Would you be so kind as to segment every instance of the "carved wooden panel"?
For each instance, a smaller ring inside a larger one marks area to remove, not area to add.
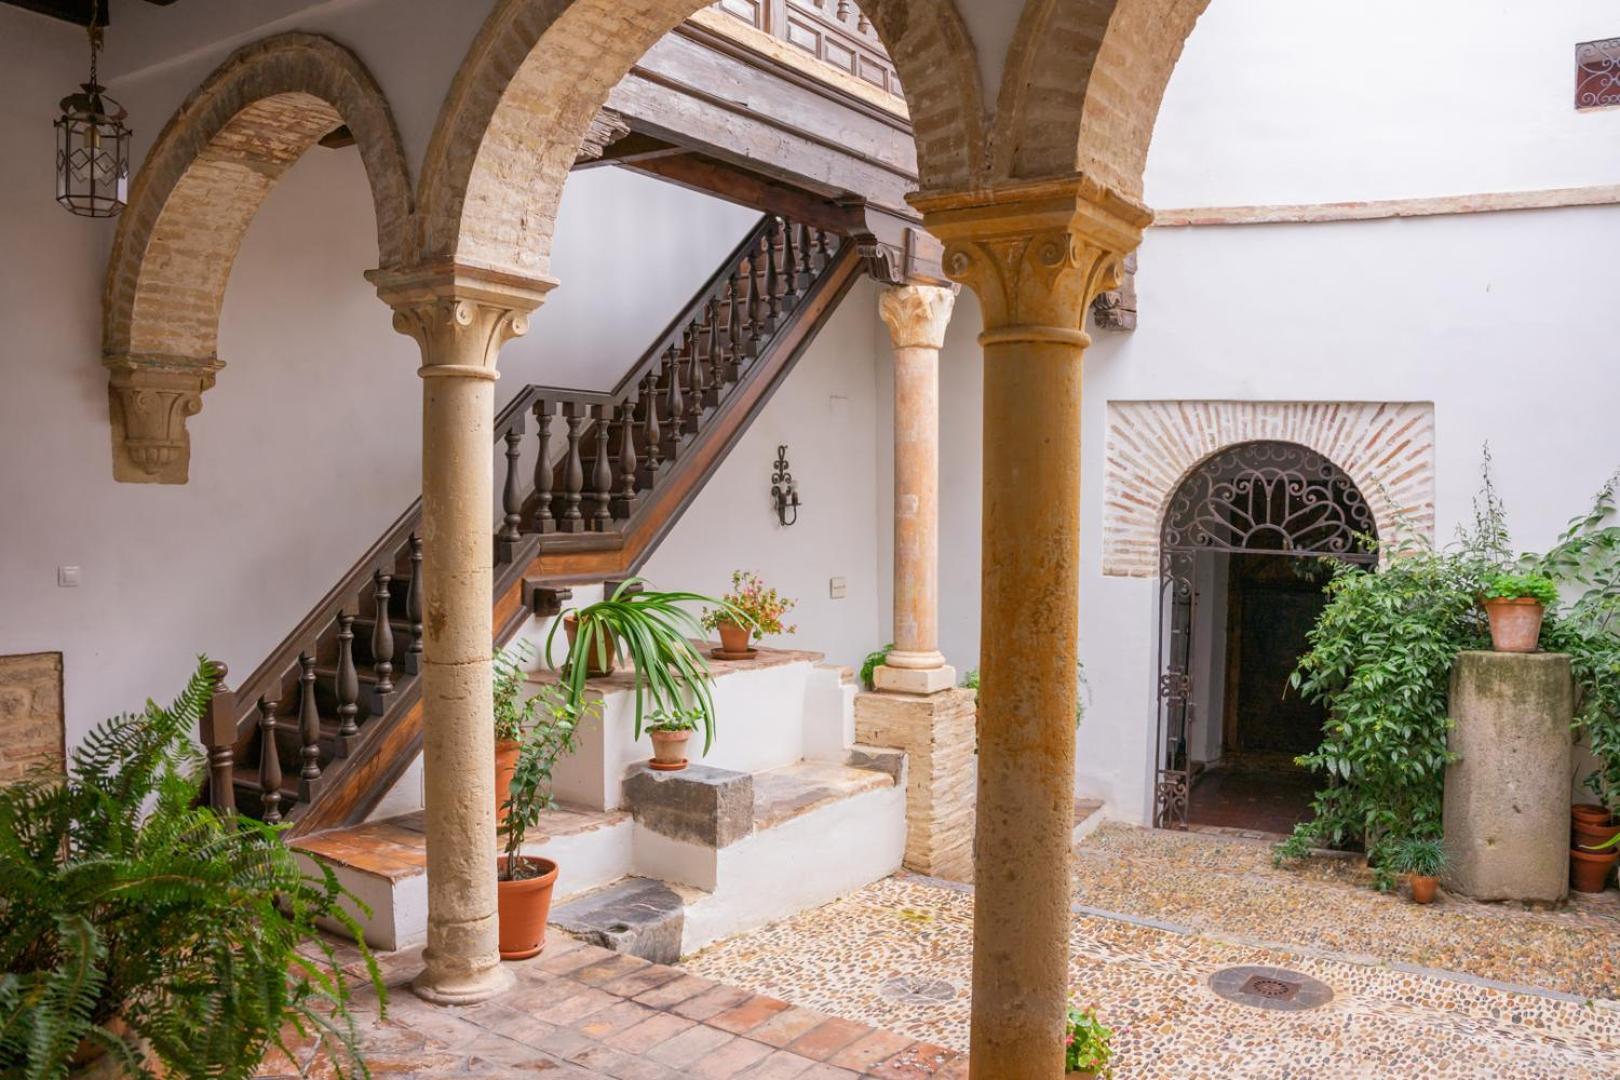
[[[897,96],[902,93],[895,68],[873,26],[854,0],[719,0],[712,6],[827,63]]]

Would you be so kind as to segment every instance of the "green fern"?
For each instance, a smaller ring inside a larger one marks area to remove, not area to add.
[[[232,815],[222,818],[201,803],[202,760],[190,738],[213,693],[209,669],[204,661],[173,704],[115,718],[97,727],[71,755],[66,779],[39,773],[0,791],[0,992],[0,1075],[45,1080],[65,1077],[82,1046],[112,1054],[129,1076],[247,1078],[271,1046],[282,1047],[288,1031],[320,1037],[339,1076],[364,1075],[347,985],[332,947],[316,930],[317,918],[344,924],[360,948],[381,1001],[381,977],[342,901],[354,903],[327,868],[310,876],[282,841],[279,828]]]

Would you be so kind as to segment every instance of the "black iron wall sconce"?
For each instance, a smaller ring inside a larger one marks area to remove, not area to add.
[[[781,526],[791,526],[796,522],[799,508],[801,504],[796,481],[792,478],[789,468],[786,445],[779,445],[773,468],[771,498]]]

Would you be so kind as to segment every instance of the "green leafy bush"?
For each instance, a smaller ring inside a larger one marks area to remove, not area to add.
[[[522,729],[522,742],[504,807],[508,815],[501,827],[505,835],[506,868],[499,874],[502,880],[520,880],[531,875],[535,869],[519,857],[527,832],[538,823],[540,814],[556,805],[551,786],[553,772],[558,761],[575,749],[578,723],[600,712],[601,700],[583,698],[576,702],[561,687],[543,686],[526,704],[534,721]]]
[[[1482,596],[1485,600],[1527,598],[1536,600],[1548,608],[1556,605],[1559,599],[1557,586],[1551,578],[1538,574],[1499,573],[1488,576]]]
[[[1065,1028],[1065,1071],[1089,1071],[1108,1076],[1108,1067],[1113,1055],[1111,1043],[1114,1031],[1100,1022],[1094,1007],[1079,1008],[1071,1006],[1067,1012]]]
[[[0,790],[0,1064],[0,1076],[63,1078],[81,1045],[111,1055],[127,1076],[250,1077],[269,1047],[282,1047],[292,1034],[320,1038],[340,1075],[366,1075],[349,1011],[350,992],[330,944],[315,928],[320,917],[345,925],[359,947],[381,1000],[382,982],[354,922],[338,902],[349,898],[328,868],[312,878],[280,838],[281,828],[234,815],[220,816],[201,803],[203,763],[190,738],[213,693],[210,665],[203,661],[178,699],[167,709],[149,701],[144,712],[117,717],[95,728],[71,754],[65,778],[40,772]]]
[[[1391,846],[1390,869],[1397,873],[1407,873],[1427,877],[1437,877],[1445,870],[1448,860],[1441,840],[1434,837],[1407,836],[1397,841]]]
[[[498,741],[519,742],[532,723],[539,701],[535,696],[524,697],[523,690],[527,676],[522,664],[534,658],[535,650],[527,640],[519,639],[512,648],[496,651],[492,657],[493,677],[493,703],[495,736]]]
[[[863,687],[869,691],[876,690],[874,679],[875,669],[885,663],[890,652],[894,650],[895,644],[891,642],[882,646],[868,654],[864,659],[860,672],[860,680]]]

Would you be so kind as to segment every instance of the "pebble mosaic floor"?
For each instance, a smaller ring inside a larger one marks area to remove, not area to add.
[[[1489,1077],[1493,1080],[1594,1080],[1620,1077],[1620,1004],[1581,996],[1615,997],[1613,964],[1620,960],[1620,910],[1610,897],[1553,914],[1449,901],[1427,910],[1364,887],[1363,870],[1344,860],[1316,860],[1302,868],[1273,870],[1265,844],[1105,826],[1080,846],[1075,861],[1076,909],[1071,936],[1071,982],[1117,1031],[1117,1078],[1256,1078]],[[952,1048],[966,1048],[973,899],[971,889],[901,874],[831,904],[704,950],[682,964],[697,974]],[[1214,972],[1240,965],[1281,968],[1327,984],[1334,998],[1318,1008],[1281,1013],[1224,1000],[1208,986]]]

